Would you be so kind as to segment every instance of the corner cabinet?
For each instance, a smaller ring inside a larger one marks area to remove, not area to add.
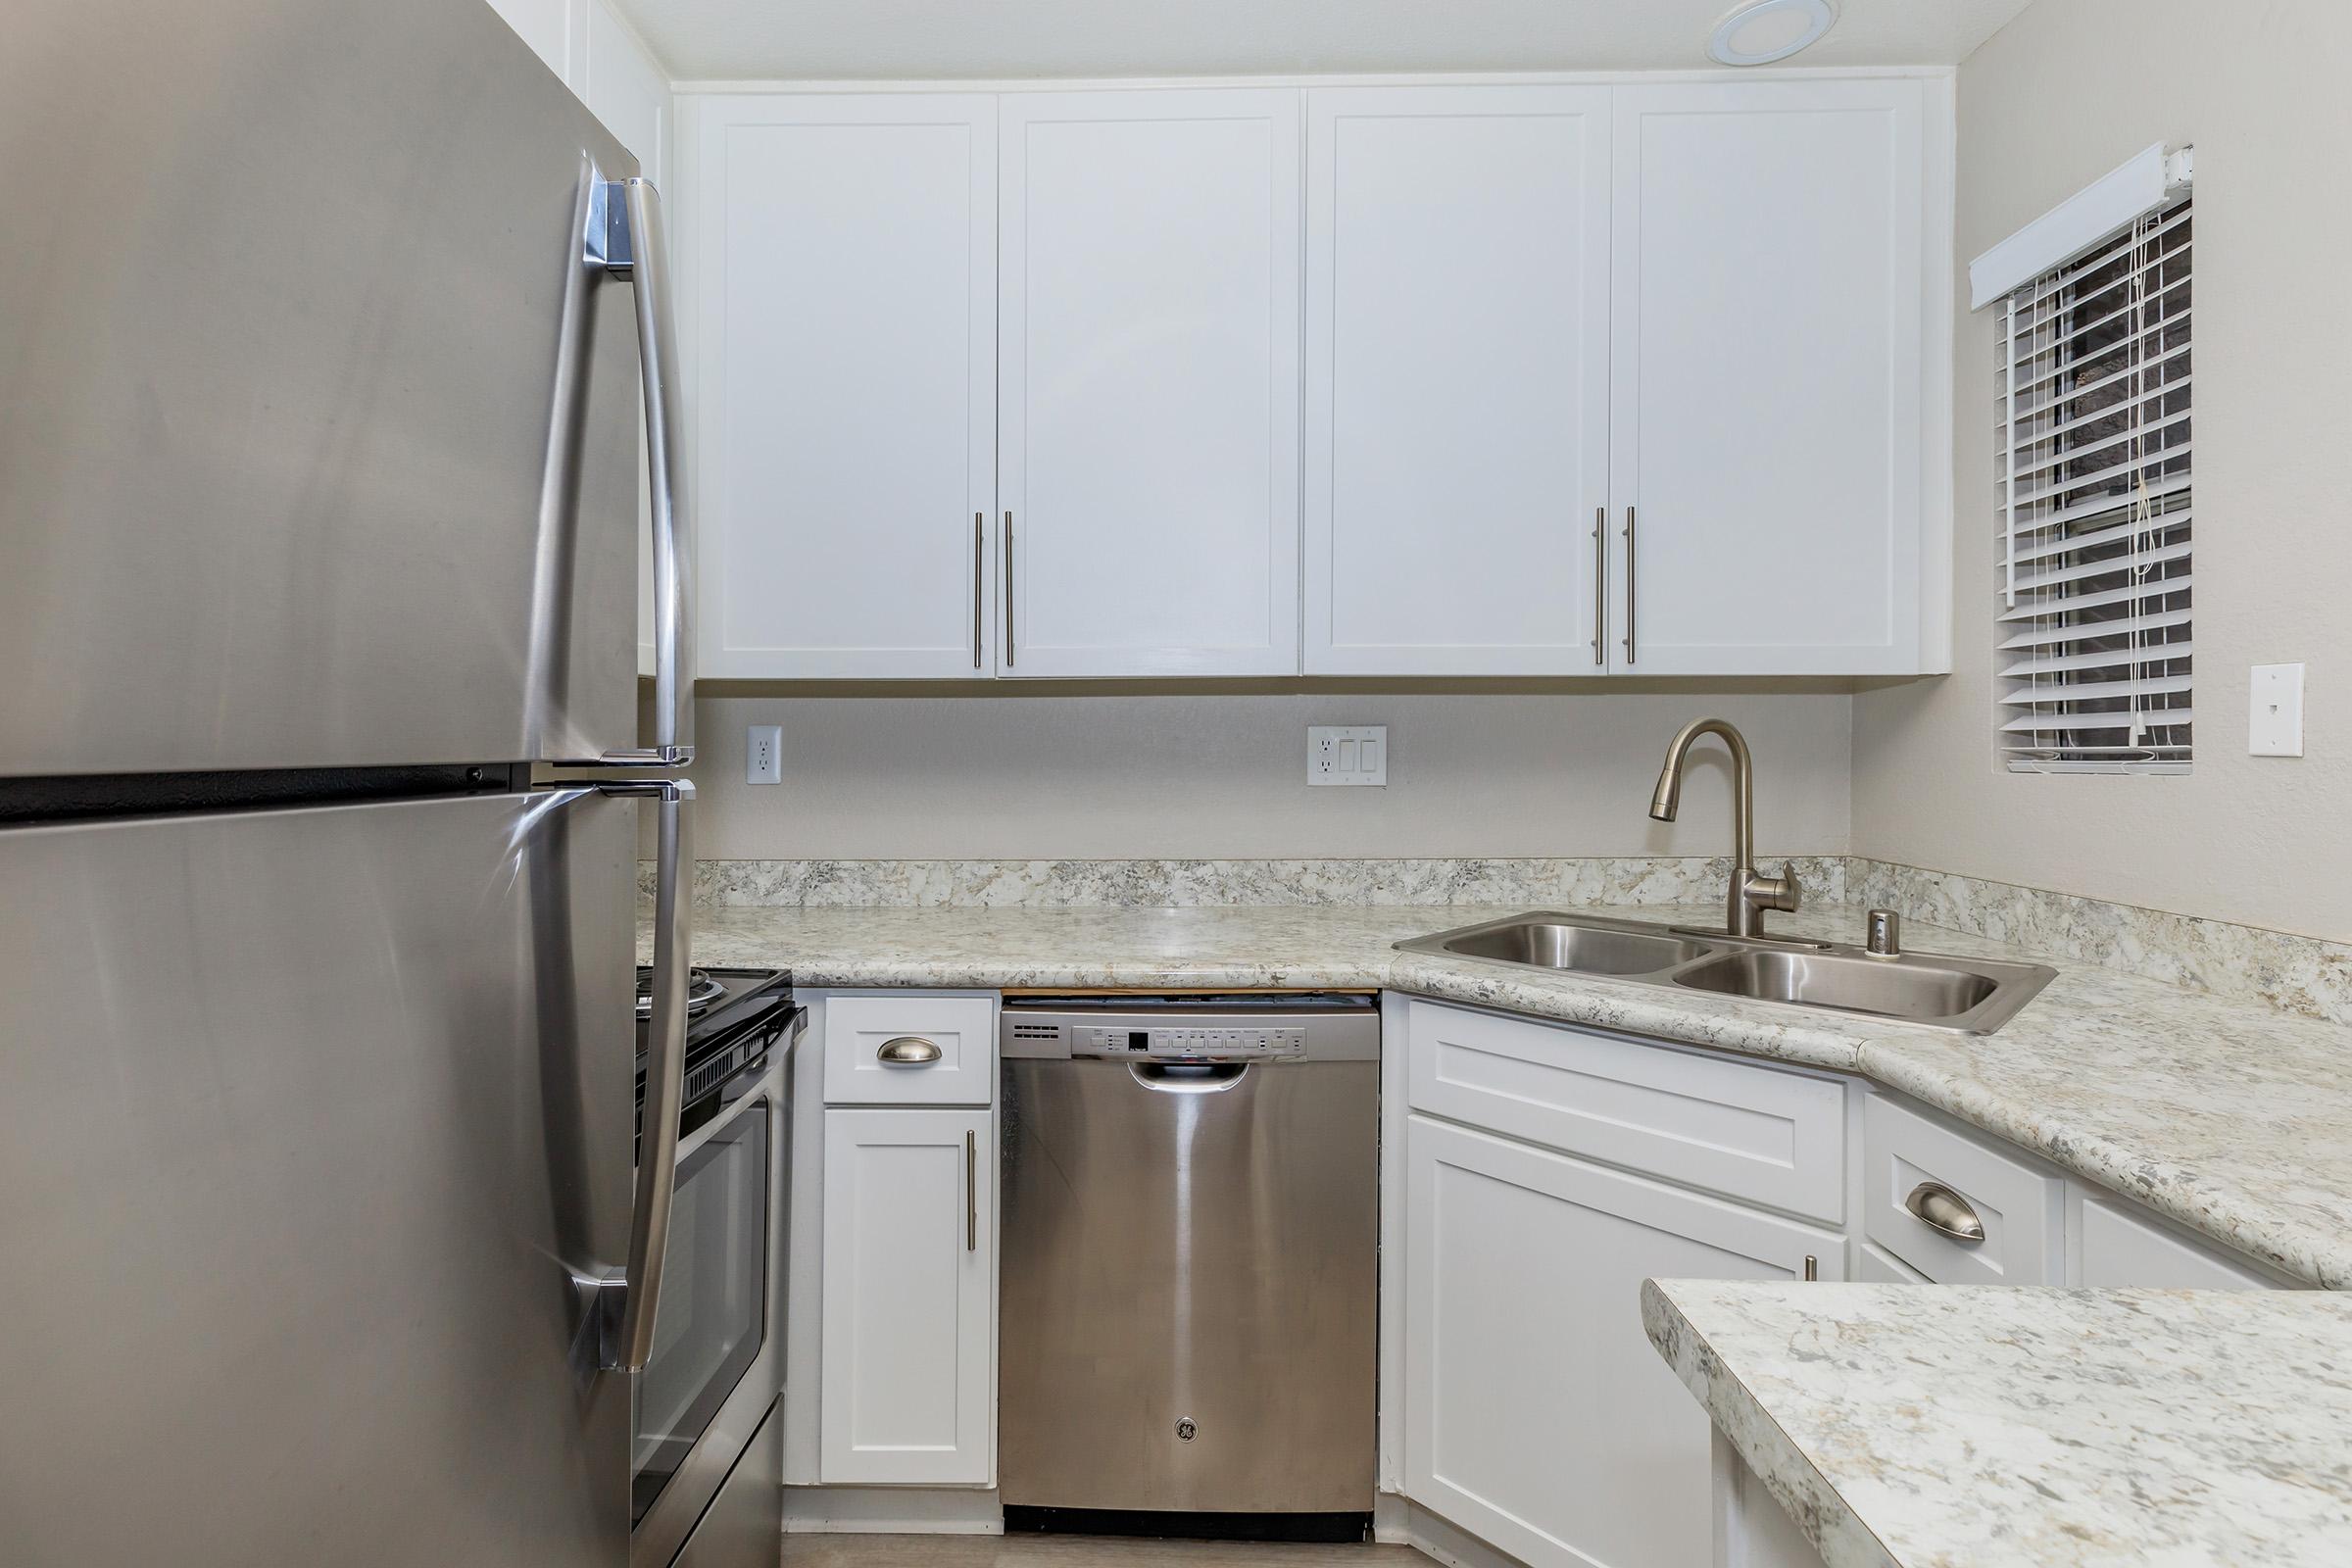
[[[1846,1092],[1838,1081],[1557,1026],[1414,1002],[1407,1007],[1403,1300],[1403,1484],[1407,1497],[1534,1568],[1685,1568],[1708,1559],[1709,1421],[1645,1339],[1638,1299],[1643,1278],[1843,1280],[1846,1250],[1842,1230],[1765,1210],[1763,1202],[1796,1203],[1838,1222]],[[1827,1152],[1832,1178],[1825,1190],[1807,1174],[1814,1148]],[[1685,1184],[1731,1188],[1742,1201],[1730,1201]]]
[[[1007,611],[1002,643],[1004,672],[1032,676],[1267,675],[1298,669],[1298,94],[1283,88],[1009,95],[1003,100],[1003,273],[999,300],[1000,484]]]

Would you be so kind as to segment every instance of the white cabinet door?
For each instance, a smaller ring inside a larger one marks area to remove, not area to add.
[[[1639,1288],[1645,1277],[1800,1280],[1811,1255],[1823,1279],[1843,1278],[1839,1237],[1636,1177],[1415,1115],[1407,1125],[1406,1483],[1410,1497],[1536,1568],[1688,1568],[1710,1558],[1710,1421],[1648,1344],[1641,1323]]]
[[[993,1271],[996,1152],[993,1115],[985,1110],[864,1109],[825,1111],[819,1479],[828,1484],[989,1485],[993,1476],[995,1344]]]
[[[2070,1284],[2081,1287],[2228,1290],[2282,1288],[2254,1269],[2165,1227],[2133,1205],[2072,1183]]]
[[[1591,674],[1602,665],[1596,513],[1608,503],[1610,89],[1589,85],[1314,89],[1308,99],[1304,666],[1308,674]]]
[[[1925,84],[1857,80],[1614,88],[1612,519],[1616,665],[1637,674],[1822,674],[1920,670],[1926,355],[1922,345],[1934,269],[1925,253]]]
[[[1299,193],[1298,92],[1283,89],[1036,93],[1003,99],[1003,249],[999,310],[1002,511],[1009,516],[1003,564],[1011,594],[1001,651],[1004,674],[1030,676],[1264,675],[1298,671],[1298,538]]]
[[[710,97],[700,104],[697,196],[699,464],[703,533],[701,674],[710,677],[971,677],[991,670],[996,215],[996,101],[981,94]]]

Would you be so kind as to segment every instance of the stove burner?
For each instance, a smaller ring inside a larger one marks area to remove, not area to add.
[[[700,1015],[714,1002],[725,994],[725,987],[707,971],[698,967],[690,970],[687,1003],[688,1017]],[[636,1014],[639,1018],[651,1018],[652,1006],[652,967],[640,965],[637,970]]]

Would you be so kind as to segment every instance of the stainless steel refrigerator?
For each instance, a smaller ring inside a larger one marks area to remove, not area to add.
[[[630,1549],[628,1366],[645,1355],[658,1299],[684,1005],[686,788],[655,780],[691,758],[687,528],[672,502],[677,437],[657,205],[626,153],[478,0],[17,0],[0,62],[0,1561],[34,1565],[623,1565]],[[660,961],[643,1164],[632,1179],[633,928],[640,810],[660,817]],[[635,627],[638,539],[653,532],[660,658],[650,735],[640,737]],[[640,407],[654,475],[651,518],[638,506]],[[586,783],[536,784],[554,762],[593,768]]]

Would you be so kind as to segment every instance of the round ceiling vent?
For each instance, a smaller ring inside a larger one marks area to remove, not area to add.
[[[1721,19],[1709,39],[1708,52],[1715,61],[1732,66],[1761,66],[1789,58],[1819,40],[1838,21],[1835,0],[1745,0]]]

